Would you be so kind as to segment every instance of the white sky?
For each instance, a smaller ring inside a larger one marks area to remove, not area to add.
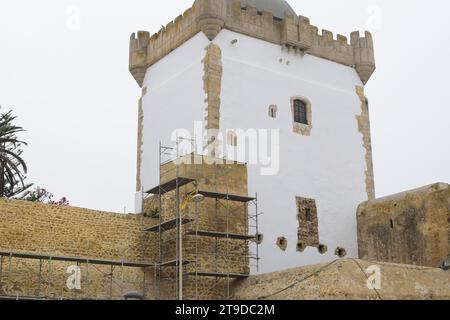
[[[141,91],[128,71],[129,36],[134,31],[147,30],[153,33],[192,5],[193,0],[167,0],[163,1],[139,0],[116,1],[98,0],[0,0],[0,104],[5,108],[12,108],[19,117],[18,123],[28,131],[22,136],[29,144],[25,156],[29,166],[29,181],[48,189],[57,196],[68,196],[72,205],[116,212],[133,211],[136,167],[137,101]],[[436,182],[450,182],[450,31],[450,2],[445,0],[412,1],[362,0],[289,0],[290,4],[299,14],[309,17],[316,26],[349,36],[351,31],[369,29],[373,32],[378,69],[367,85],[366,92],[370,100],[376,188],[378,197]],[[79,10],[80,14],[79,29],[75,20],[70,19]]]

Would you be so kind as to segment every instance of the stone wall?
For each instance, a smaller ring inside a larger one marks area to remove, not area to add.
[[[214,155],[219,154],[218,147],[218,137],[217,137],[220,127],[220,106],[221,102],[220,98],[221,92],[221,83],[223,68],[221,58],[221,50],[219,46],[211,43],[206,49],[206,54],[203,60],[204,66],[204,75],[203,79],[204,83],[204,89],[206,96],[206,125],[208,144],[208,155]]]
[[[359,255],[361,259],[437,267],[445,260],[450,258],[450,185],[442,183],[433,185],[399,194],[367,202],[360,205],[357,215],[358,221],[358,235]]]
[[[249,241],[195,235],[196,231],[230,233],[244,235],[248,234],[247,204],[206,198],[200,204],[189,201],[193,193],[199,190],[247,196],[247,165],[232,162],[225,164],[206,164],[200,156],[200,164],[179,164],[178,176],[195,179],[195,183],[188,184],[180,188],[179,203],[176,199],[175,191],[164,194],[161,207],[157,196],[147,199],[144,208],[146,218],[142,215],[123,215],[71,207],[50,205],[13,200],[0,200],[0,250],[4,255],[0,262],[0,296],[13,296],[64,299],[120,299],[128,291],[144,292],[147,299],[176,299],[176,267],[156,268],[152,267],[140,268],[104,265],[86,262],[90,260],[105,260],[117,262],[134,262],[153,265],[177,260],[176,228],[163,233],[160,256],[158,234],[144,231],[150,227],[164,221],[175,219],[177,204],[183,217],[193,222],[182,226],[183,258],[187,263],[183,269],[184,283],[184,294],[186,299],[215,299],[227,297],[230,280],[196,276],[200,273],[238,274],[249,275]],[[81,290],[69,290],[66,285],[68,277],[67,268],[74,265],[81,267]],[[177,166],[173,161],[162,166],[163,177],[162,184],[177,176]],[[82,258],[83,262],[53,261],[44,257]],[[10,252],[40,255],[37,259],[7,256]]]
[[[152,243],[155,242],[153,236],[141,231],[146,227],[155,224],[154,220],[134,215],[123,215],[71,207],[49,205],[13,200],[0,200],[0,251],[7,252],[29,253],[50,256],[77,257],[75,258],[153,263],[155,259]],[[80,264],[82,278],[82,290],[72,291],[67,289],[66,282],[69,275],[65,272],[69,266],[76,265],[76,262],[53,261],[3,257],[1,264],[0,295],[42,296],[56,298],[110,298],[117,299],[122,297],[127,291],[134,290],[147,293],[148,298],[152,297],[154,292],[152,282],[154,270],[148,269],[115,267]],[[42,280],[39,286],[39,276]],[[41,268],[41,276],[38,275]]]
[[[342,259],[330,263],[287,270],[251,277],[237,283],[232,292],[235,299],[250,300],[262,300],[266,299],[275,300],[374,300],[380,299],[387,300],[450,300],[450,272],[439,269],[431,268],[347,259]],[[380,271],[380,282],[376,283],[369,290],[368,283],[368,278],[372,280],[378,278],[373,276],[376,269]]]
[[[376,197],[375,193],[374,170],[372,152],[372,143],[370,122],[369,105],[368,100],[364,93],[364,87],[356,86],[356,92],[361,102],[361,114],[357,116],[358,128],[359,132],[363,135],[363,145],[366,150],[365,160],[367,168],[365,172],[366,180],[366,188],[368,200],[372,200]]]
[[[450,299],[450,273],[441,269],[347,259],[324,264],[281,271],[229,282],[225,279],[185,277],[185,299],[227,298],[228,285],[234,299],[418,299]],[[0,200],[0,251],[84,258],[153,263],[158,259],[155,234],[142,231],[148,227],[158,224],[156,220],[140,216],[115,214],[71,207],[65,207],[12,200]],[[443,258],[448,257],[449,186],[445,184],[437,184],[432,186],[363,204],[358,212],[360,227],[360,246],[364,254],[370,254],[369,260],[383,259],[412,261],[417,264],[434,265]],[[137,268],[79,263],[81,270],[81,290],[69,290],[66,285],[68,276],[66,268],[77,263],[59,261],[13,258],[6,256],[0,260],[0,296],[66,299],[121,299],[124,293],[131,291],[145,292],[147,300],[160,298],[155,268]],[[215,240],[199,237],[195,242],[186,233],[193,225],[184,227],[184,259],[197,262],[185,267],[184,274],[189,275],[197,265],[197,271],[248,273],[248,245],[236,240]],[[241,194],[246,192],[246,166],[234,163],[217,167],[201,165],[180,167],[180,175],[197,178],[196,189]],[[220,215],[211,199],[205,199],[198,211],[191,205],[186,206],[185,218],[200,211],[197,227],[201,229],[218,230],[216,220]],[[243,233],[248,231],[248,227],[242,219],[248,212],[236,210],[240,219],[230,220],[232,232]],[[173,298],[175,290],[173,282],[162,282],[161,298]],[[379,288],[369,289],[368,279],[374,280],[375,270],[380,270]],[[167,180],[173,172],[174,164],[169,163],[162,167],[167,170]],[[230,178],[216,181],[219,172],[228,173]],[[165,277],[175,278],[174,269],[165,271]],[[174,253],[174,245],[168,242],[167,254]],[[389,238],[383,237],[393,225],[395,230]],[[212,250],[206,255],[193,255],[197,251]],[[397,254],[403,249],[411,255]],[[234,187],[230,187],[225,181],[229,181]],[[224,251],[232,254],[223,256]],[[146,210],[151,210],[148,202]],[[170,218],[170,210],[165,217]],[[171,203],[167,198],[166,205]]]

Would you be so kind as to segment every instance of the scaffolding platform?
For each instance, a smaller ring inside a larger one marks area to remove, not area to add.
[[[64,301],[75,300],[73,299],[54,298],[50,297],[38,297],[18,296],[8,296],[4,295],[6,296],[0,296],[0,301],[6,301],[10,300],[11,301],[40,301],[44,300],[49,301]]]
[[[195,165],[189,168],[190,163],[182,162],[178,165],[175,160],[184,157],[179,148],[181,143],[191,143],[192,150],[197,150],[195,139],[177,137],[176,148],[159,145],[159,185],[143,193],[141,208],[145,208],[146,197],[159,201],[159,219],[158,224],[150,227],[146,226],[144,230],[158,234],[155,244],[157,251],[155,274],[155,288],[159,293],[160,300],[164,295],[161,288],[168,282],[173,282],[171,296],[181,300],[185,297],[183,291],[185,285],[190,286],[184,279],[192,279],[195,292],[189,291],[188,295],[200,299],[204,293],[208,298],[211,290],[225,291],[222,296],[230,297],[231,283],[232,279],[244,279],[249,277],[246,265],[250,263],[250,259],[256,259],[255,267],[258,272],[259,262],[259,244],[254,239],[258,232],[258,196],[252,197],[233,186],[228,174],[235,169],[229,166],[220,166],[220,162],[214,163],[212,168]],[[199,281],[207,281],[211,279],[215,280],[210,289],[199,285]],[[205,186],[200,190],[199,181],[205,174],[212,180],[207,183],[200,183]],[[229,257],[241,258],[238,266],[230,262]],[[250,245],[255,245],[256,254],[250,254]],[[218,245],[219,239],[231,239],[222,245]],[[211,226],[203,226],[203,219],[207,219]],[[212,238],[213,247],[206,241],[206,237]],[[238,248],[231,240],[241,241]],[[185,237],[189,237],[187,248],[184,242]],[[175,162],[173,166],[163,167],[170,162]],[[184,252],[185,248],[190,249],[188,257]],[[246,250],[238,250],[242,244]],[[241,225],[240,229],[233,225]],[[210,201],[202,204],[205,199]],[[250,210],[251,205],[254,209]]]
[[[177,267],[179,264],[179,260],[173,260],[165,262],[164,262],[158,265],[161,267]],[[185,260],[182,262],[183,266],[193,263],[190,261]]]
[[[246,235],[230,233],[223,232],[209,231],[204,231],[202,230],[194,231],[191,230],[187,232],[187,234],[192,235],[196,235],[205,237],[220,238],[230,239],[239,240],[251,240],[255,238],[255,236]]]
[[[244,279],[249,277],[249,275],[248,274],[230,273],[225,273],[205,272],[196,272],[198,273],[193,272],[188,274],[191,274],[189,275],[204,277],[224,278]]]
[[[149,228],[145,229],[145,231],[150,232],[159,232],[161,227],[161,231],[166,231],[174,229],[177,227],[177,223],[180,219],[174,218],[176,219],[169,220],[156,225]],[[191,222],[195,220],[184,218],[182,219],[181,220],[181,224],[183,225]]]
[[[178,188],[196,181],[197,180],[189,178],[183,177],[179,177],[171,180],[153,188],[145,192],[147,194],[155,194],[162,195],[174,190],[178,187]]]
[[[256,198],[252,197],[245,196],[235,195],[224,193],[215,192],[199,190],[198,193],[202,195],[207,198],[212,198],[216,199],[233,201],[247,203],[256,200]]]
[[[0,257],[15,258],[29,259],[36,260],[46,260],[68,262],[73,262],[85,264],[100,265],[117,266],[142,268],[149,267],[153,267],[156,265],[142,262],[121,261],[113,260],[109,260],[93,259],[77,257],[57,256],[36,254],[32,253],[28,253],[6,252],[0,251]]]

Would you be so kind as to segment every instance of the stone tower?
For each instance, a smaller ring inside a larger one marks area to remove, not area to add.
[[[375,69],[372,34],[355,32],[348,38],[325,30],[319,31],[306,17],[300,16],[284,0],[196,0],[192,7],[153,35],[142,30],[131,36],[129,70],[142,90],[139,106],[137,180],[137,199],[141,198],[140,192],[158,185],[159,175],[158,144],[173,145],[174,132],[188,132],[203,145],[196,152],[248,163],[248,193],[257,194],[262,215],[259,230],[265,235],[261,248],[261,272],[265,272],[333,260],[335,255],[357,257],[356,210],[360,202],[375,198],[368,103],[363,89]],[[243,145],[249,147],[250,152],[238,152]],[[137,211],[142,211],[138,200]]]

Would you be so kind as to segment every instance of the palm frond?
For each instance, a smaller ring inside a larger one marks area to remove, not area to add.
[[[33,184],[25,184],[26,174],[28,170],[27,166],[22,156],[22,151],[21,146],[26,146],[27,142],[20,140],[17,136],[17,134],[23,132],[23,128],[14,124],[17,117],[13,115],[12,110],[5,113],[0,113],[0,197],[14,197],[22,193],[31,187]]]

